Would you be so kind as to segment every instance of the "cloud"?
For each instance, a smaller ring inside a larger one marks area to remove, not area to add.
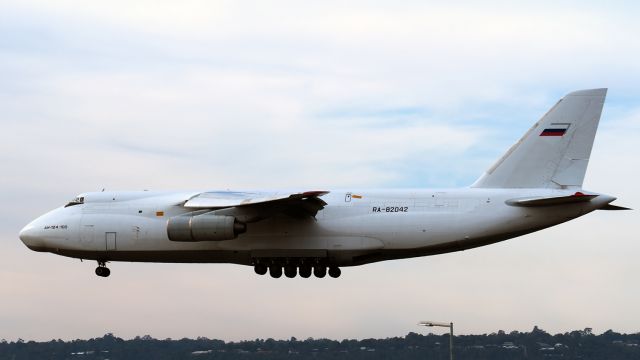
[[[634,207],[640,196],[633,180],[638,178],[636,141],[638,134],[637,86],[639,45],[628,37],[640,30],[628,4],[542,3],[506,6],[498,2],[450,6],[410,2],[405,4],[262,2],[114,2],[106,3],[28,1],[0,5],[0,30],[11,35],[0,38],[0,124],[1,199],[5,205],[0,216],[0,277],[4,311],[0,311],[0,338],[48,339],[99,336],[110,331],[126,338],[148,333],[158,337],[206,336],[237,340],[258,337],[387,337],[420,330],[413,326],[419,319],[454,320],[461,332],[493,332],[499,328],[529,330],[536,324],[551,332],[592,326],[598,330],[635,331],[638,319],[631,310],[640,300],[638,292],[629,286],[637,272],[634,212],[599,212],[536,234],[463,253],[382,263],[347,269],[340,281],[299,279],[283,281],[255,277],[249,268],[230,265],[112,264],[113,277],[104,282],[91,274],[95,264],[30,252],[17,239],[18,230],[31,219],[82,192],[102,189],[303,188],[464,186],[470,184],[565,93],[580,88],[608,86],[610,91],[587,177],[587,188],[619,196],[619,204]]]

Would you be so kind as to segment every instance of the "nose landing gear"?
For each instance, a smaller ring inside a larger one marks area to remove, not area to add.
[[[106,267],[106,263],[103,261],[98,261],[98,266],[95,270],[96,275],[102,277],[107,277],[110,275],[110,271],[109,268]]]

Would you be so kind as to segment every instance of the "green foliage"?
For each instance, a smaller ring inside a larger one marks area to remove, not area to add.
[[[164,340],[155,339],[148,335],[138,336],[131,340],[124,340],[109,333],[100,338],[85,340],[37,342],[20,340],[9,342],[0,340],[0,360],[43,359],[60,360],[67,359],[82,360],[105,359],[117,360],[174,359],[206,360],[213,359],[316,359],[449,359],[449,335],[424,335],[411,332],[405,336],[383,339],[346,340],[314,339],[299,340],[293,337],[288,340],[260,339],[249,341],[229,342],[201,337],[196,339]],[[553,335],[535,327],[531,332],[525,333],[514,331],[507,333],[501,330],[496,333],[477,335],[459,335],[454,337],[454,354],[456,360],[546,359],[551,358],[576,359],[610,359],[615,360],[640,359],[640,334],[621,334],[610,330],[597,336],[588,329]]]

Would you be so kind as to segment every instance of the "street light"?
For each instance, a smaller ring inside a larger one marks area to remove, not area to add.
[[[450,342],[449,346],[450,354],[450,360],[453,360],[453,322],[447,323],[440,322],[426,321],[422,321],[418,323],[419,326],[438,327],[448,327],[450,330]]]

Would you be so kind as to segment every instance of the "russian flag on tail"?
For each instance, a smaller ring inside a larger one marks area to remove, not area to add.
[[[569,123],[551,123],[549,127],[545,128],[540,134],[540,136],[560,136],[560,137],[564,135],[571,124]]]

